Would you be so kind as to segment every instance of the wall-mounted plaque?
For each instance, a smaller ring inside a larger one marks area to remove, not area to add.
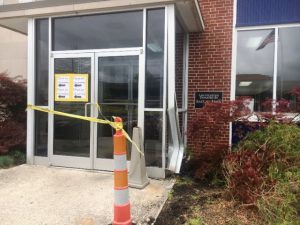
[[[222,102],[223,94],[222,92],[196,92],[195,95],[195,108],[202,108],[204,106],[205,102]]]

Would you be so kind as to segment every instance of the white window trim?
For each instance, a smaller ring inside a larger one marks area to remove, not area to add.
[[[34,64],[35,52],[35,30],[34,19],[28,19],[28,68],[27,70],[28,78],[27,99],[27,103],[30,104],[34,105],[35,103],[35,68]],[[26,145],[27,153],[26,159],[28,164],[34,164],[34,142],[35,144],[34,136],[35,132],[34,125],[34,110],[30,109],[27,109],[27,141]]]
[[[255,30],[262,30],[269,29],[282,28],[299,27],[300,27],[300,23],[289,23],[287,24],[276,24],[270,25],[254,26],[240,27],[236,27],[234,24],[234,28],[238,31],[242,31]]]
[[[278,28],[275,28],[275,32],[274,55],[274,59],[273,76],[273,102],[274,102],[272,106],[273,113],[275,113],[276,109],[276,105],[275,102],[277,99],[277,80],[278,72],[277,74],[278,68]]]

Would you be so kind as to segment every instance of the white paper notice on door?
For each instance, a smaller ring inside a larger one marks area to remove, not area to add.
[[[71,91],[70,89],[71,77],[67,74],[55,74],[55,101],[70,101],[71,94],[70,91]]]
[[[88,101],[88,74],[74,74],[73,77],[73,93],[72,91],[73,97],[72,95],[73,101],[77,101],[86,102]]]

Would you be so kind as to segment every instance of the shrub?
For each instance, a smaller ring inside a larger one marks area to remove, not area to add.
[[[6,153],[10,150],[17,147],[20,149],[23,148],[23,150],[25,145],[26,131],[26,115],[25,111],[26,107],[26,86],[24,80],[16,79],[9,78],[6,74],[2,73],[0,75],[0,154]]]
[[[0,156],[0,168],[7,168],[14,164],[14,160],[11,156],[7,155],[3,156]]]
[[[6,155],[0,155],[0,168],[8,168],[14,165],[18,165],[22,164],[26,162],[26,157],[24,152],[17,150],[12,150]]]
[[[192,122],[189,134],[190,137],[197,141],[193,149],[196,153],[189,162],[189,170],[194,172],[193,176],[197,179],[209,181],[217,178],[222,175],[222,164],[224,157],[229,149],[228,140],[221,142],[220,139],[223,135],[224,130],[228,129],[229,122],[248,114],[249,112],[246,99],[240,99],[236,101],[220,103],[206,103],[205,106],[197,111],[196,119]]]
[[[291,110],[289,101],[282,99],[274,102],[272,99],[268,99],[261,105],[264,109],[269,111],[269,113],[249,113],[247,98],[243,98],[236,101],[220,103],[205,103],[204,107],[196,111],[196,119],[190,124],[189,136],[197,141],[193,145],[193,155],[183,169],[193,176],[197,179],[209,181],[215,180],[219,183],[219,178],[225,178],[220,174],[224,173],[228,187],[233,197],[247,205],[253,206],[260,211],[267,224],[294,224],[300,214],[300,196],[299,192],[300,186],[299,172],[300,158],[300,129],[296,124],[297,120],[300,116],[294,112],[300,112],[300,89],[298,88],[291,91],[291,95],[295,96],[297,100],[296,106]],[[223,131],[227,129],[230,121],[234,124],[235,133],[233,137],[236,141],[232,152],[227,140],[221,142],[220,137],[224,137]],[[287,112],[293,112],[287,116]],[[254,118],[256,122],[250,122]],[[276,104],[276,110],[273,109]]]
[[[273,120],[283,123],[291,123],[296,121],[296,117],[300,114],[294,114],[294,117],[287,117],[285,112],[296,112],[290,109],[290,102],[284,99],[273,101],[272,99],[268,99],[262,103],[262,108],[269,111],[269,113],[251,113],[248,106],[251,102],[248,97],[243,97],[233,101],[229,101],[220,103],[216,102],[206,102],[203,108],[197,110],[196,117],[190,125],[188,136],[197,141],[193,142],[193,156],[184,170],[194,171],[192,175],[197,179],[209,181],[216,178],[222,178],[222,164],[224,157],[228,154],[229,150],[232,146],[229,146],[227,138],[224,139],[224,135],[223,132],[229,128],[229,123],[232,122],[234,130],[233,139],[233,144],[237,143],[250,133],[254,131],[265,127]],[[300,98],[300,88],[295,88],[290,92],[299,102]],[[245,153],[243,151],[244,156],[240,156],[241,158],[250,157],[251,152]],[[251,122],[250,116],[256,118],[256,122]],[[272,114],[273,106],[276,105],[276,110]],[[296,104],[298,109],[300,104]],[[249,173],[252,173],[250,168]]]
[[[12,150],[9,152],[9,156],[11,156],[14,160],[14,165],[18,165],[23,164],[26,162],[26,155],[23,151],[17,150]]]
[[[267,223],[276,224],[293,224],[298,218],[300,211],[300,196],[299,192],[300,186],[300,128],[292,124],[283,124],[273,121],[263,129],[261,129],[249,134],[246,139],[239,143],[235,150],[226,156],[224,162],[228,187],[233,197],[245,203],[256,206]]]

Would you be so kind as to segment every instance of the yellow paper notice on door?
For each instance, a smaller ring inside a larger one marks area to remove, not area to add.
[[[88,102],[88,86],[89,88],[88,79],[89,74],[55,74],[55,101],[76,102]]]

